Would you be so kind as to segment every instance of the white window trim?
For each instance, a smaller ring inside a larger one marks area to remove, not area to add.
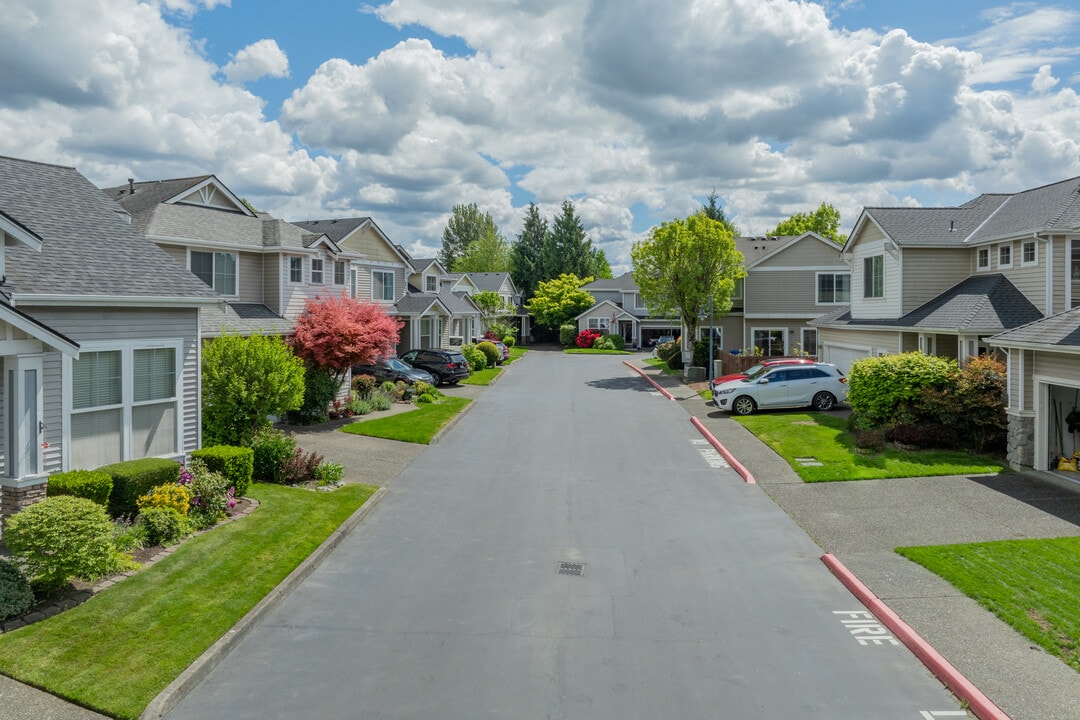
[[[336,286],[345,286],[348,281],[349,275],[348,263],[338,260],[332,260],[332,284]],[[341,282],[338,282],[338,269],[341,268]]]
[[[312,285],[325,285],[325,260],[319,256],[315,258],[311,258],[310,265],[310,280]],[[318,273],[319,279],[316,281],[316,273]],[[316,262],[319,268],[320,269],[316,270]]]
[[[239,297],[240,291],[240,278],[239,276],[240,260],[238,252],[210,248],[189,248],[187,250],[187,269],[193,273],[192,266],[192,253],[210,254],[212,258],[212,263],[215,267],[213,274],[215,280],[217,276],[216,270],[216,258],[217,254],[232,255],[234,258],[234,265],[233,282],[236,292],[231,294],[222,292],[211,283],[210,287],[220,294],[226,297]]]
[[[588,329],[593,330],[597,330],[610,331],[610,317],[588,317]]]
[[[976,267],[977,271],[985,271],[991,269],[991,248],[987,246],[976,248]],[[984,264],[982,257],[982,252],[986,252],[986,258]]]
[[[1039,245],[1037,241],[1033,240],[1026,240],[1026,241],[1021,242],[1020,266],[1023,267],[1037,266],[1039,262]],[[1034,247],[1034,259],[1029,261],[1024,259],[1025,252],[1025,248],[1029,246]]]
[[[182,341],[175,339],[148,339],[133,341],[91,341],[80,343],[80,352],[121,351],[122,400],[119,405],[100,406],[86,411],[93,411],[122,408],[121,447],[122,460],[132,459],[132,408],[139,406],[164,402],[160,399],[135,403],[134,398],[134,350],[173,349],[175,353],[176,365],[174,396],[176,405],[174,453],[163,457],[182,457],[185,452],[183,441],[185,414],[183,389],[185,360]],[[62,355],[62,417],[69,419],[74,412],[72,390],[72,357]],[[72,468],[71,450],[70,421],[65,420],[62,430],[62,466],[65,470]]]
[[[806,334],[812,332],[815,334],[815,345],[814,352],[810,354],[820,359],[820,334],[817,328],[808,328],[800,328],[800,348],[804,353],[808,352],[806,349]]]
[[[781,332],[783,340],[783,350],[781,355],[787,355],[789,352],[789,332],[787,327],[751,327],[750,332],[751,347],[759,347],[754,339],[757,332]]]
[[[44,402],[43,356],[39,354],[27,354],[6,357],[3,369],[4,383],[2,410],[5,451],[3,474],[5,478],[18,484],[22,482],[33,481],[45,475],[45,459],[42,446],[45,436],[42,429],[44,425]],[[34,411],[37,421],[28,426],[21,417],[12,425],[11,415],[25,412],[25,371],[34,371],[36,375],[36,393]],[[36,471],[30,471],[24,466],[22,453],[17,450],[21,447],[30,447],[35,454],[31,461],[36,467]],[[11,374],[15,379],[13,388],[9,380]]]
[[[300,256],[288,256],[287,276],[289,284],[296,285],[303,284],[304,276],[304,258]],[[299,261],[300,276],[300,280],[294,280],[292,276],[293,262],[295,261]]]
[[[438,277],[435,275],[424,275],[424,291],[428,293],[438,293]],[[429,288],[429,285],[433,283],[431,282],[434,281],[435,288],[433,289]]]
[[[371,301],[378,303],[394,303],[393,297],[396,296],[396,275],[393,271],[378,269],[371,269]],[[375,286],[374,277],[376,273],[390,276],[392,282],[391,287],[391,299],[386,299],[382,297],[375,298],[374,291]]]
[[[840,305],[849,305],[851,302],[851,273],[844,271],[833,271],[829,272],[816,272],[814,284],[815,305],[833,306]],[[827,275],[834,277],[834,288],[833,290],[834,300],[830,301],[822,301],[820,298],[820,276]],[[836,295],[835,276],[846,276],[848,280],[848,300],[844,301],[835,299]]]
[[[862,264],[862,286],[862,300],[883,300],[885,297],[885,253],[864,256]],[[872,275],[866,273],[867,261],[871,261],[871,267],[875,258],[881,258],[882,273],[881,294],[879,295],[867,294],[867,278],[871,278],[870,285],[871,293],[873,289]]]
[[[1013,266],[1013,252],[1014,248],[1011,242],[1009,243],[1003,243],[996,246],[997,266],[1000,269],[1011,269]],[[1009,261],[1006,263],[1001,262],[1001,253],[1006,250],[1008,251]]]

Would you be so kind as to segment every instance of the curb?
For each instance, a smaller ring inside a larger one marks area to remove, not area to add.
[[[637,373],[669,400],[675,400],[674,396],[668,391],[658,384],[641,369],[627,361],[623,361],[623,364]]]
[[[726,447],[722,445],[697,417],[690,415],[690,421],[710,444],[722,455],[729,464],[743,479],[748,484],[757,484],[756,479],[750,471],[743,465],[737,459]]]
[[[388,493],[387,487],[381,487],[314,551],[228,631],[204,652],[150,703],[139,716],[139,720],[156,720],[166,715],[225,657],[234,644],[244,637],[255,624],[272,610],[303,580],[323,561],[326,557]]]
[[[833,555],[825,554],[820,559],[849,591],[889,629],[944,685],[966,704],[972,713],[980,720],[1010,720],[1008,716],[982,693],[979,689],[964,676],[881,600],[875,595]]]
[[[437,444],[443,436],[451,430],[463,417],[469,413],[475,404],[475,399],[470,399],[469,403],[439,430],[432,438],[428,444],[428,446]]]

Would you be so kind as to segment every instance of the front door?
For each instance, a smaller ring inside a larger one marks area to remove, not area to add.
[[[5,442],[6,476],[10,478],[21,478],[42,475],[42,447],[45,438],[42,405],[42,361],[40,356],[9,356],[4,358]]]

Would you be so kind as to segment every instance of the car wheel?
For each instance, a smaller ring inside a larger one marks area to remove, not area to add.
[[[734,414],[745,416],[753,413],[756,409],[756,404],[754,400],[747,396],[740,396],[733,401],[732,406],[732,410]]]
[[[442,384],[442,379],[440,374],[435,371],[431,371],[432,381],[432,385],[438,386]]]
[[[835,397],[829,392],[822,391],[814,395],[812,402],[812,409],[819,411],[829,411],[835,406],[836,402]]]

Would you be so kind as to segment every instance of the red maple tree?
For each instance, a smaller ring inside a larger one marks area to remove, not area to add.
[[[403,323],[391,317],[378,305],[353,299],[343,292],[340,297],[320,296],[306,301],[305,308],[296,323],[292,344],[297,355],[311,364],[329,370],[341,381],[353,365],[372,363],[380,356],[393,355]]]

